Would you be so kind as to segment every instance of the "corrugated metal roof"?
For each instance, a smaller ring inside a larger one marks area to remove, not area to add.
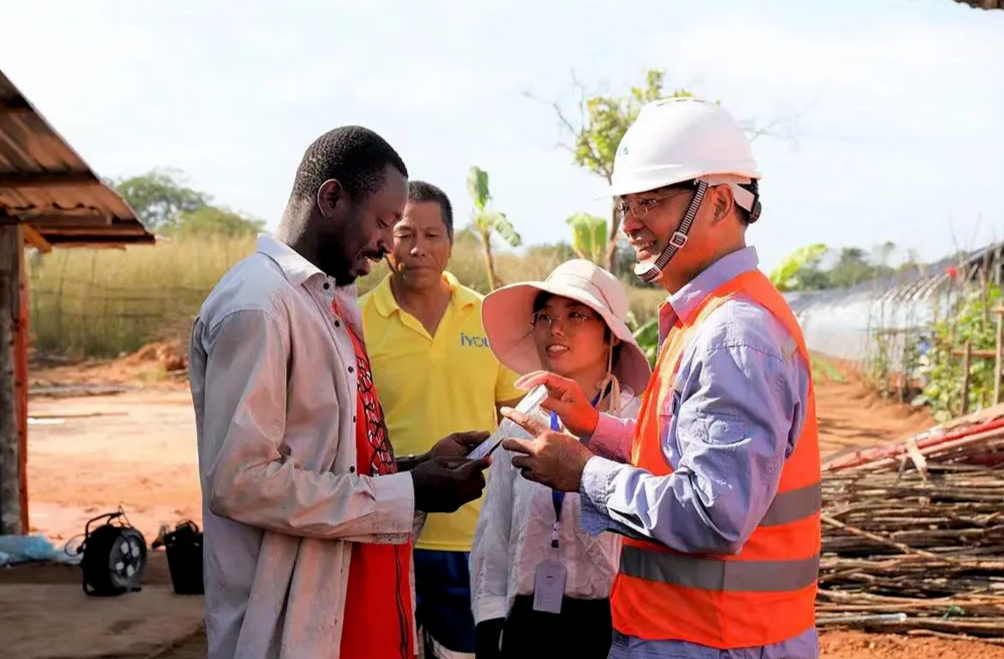
[[[86,163],[52,127],[21,93],[13,82],[0,69],[0,222],[13,220],[30,226],[52,246],[98,246],[151,243],[155,240],[143,227],[132,210],[114,190],[102,182]]]
[[[955,0],[957,3],[966,4],[974,8],[988,10],[999,9],[1004,9],[1004,0]]]

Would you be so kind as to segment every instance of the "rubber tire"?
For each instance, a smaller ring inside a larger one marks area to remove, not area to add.
[[[83,586],[85,594],[100,597],[115,596],[140,589],[139,585],[145,573],[147,550],[145,540],[140,532],[132,528],[106,524],[93,531],[84,543],[81,565],[83,576]],[[137,540],[141,550],[139,570],[130,578],[123,578],[114,572],[112,562],[112,551],[116,544],[129,539]]]

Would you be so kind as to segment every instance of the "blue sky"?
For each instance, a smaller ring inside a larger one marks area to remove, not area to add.
[[[467,223],[466,169],[474,163],[489,171],[496,207],[507,213],[528,243],[554,242],[569,236],[564,219],[578,210],[604,214],[607,204],[595,198],[603,181],[571,165],[568,154],[553,147],[562,138],[550,109],[521,96],[525,89],[573,108],[572,72],[592,90],[616,92],[641,81],[647,68],[666,69],[670,83],[720,100],[741,119],[795,118],[796,143],[761,137],[753,145],[765,177],[761,186],[765,214],[749,235],[766,269],[804,243],[869,247],[889,240],[930,261],[959,246],[974,247],[1004,235],[1004,12],[979,11],[949,0],[843,0],[839,2],[631,1],[537,0],[424,1],[420,3],[307,1],[257,2],[173,0],[166,3],[89,0],[0,0],[0,66],[102,177],[126,176],[165,166],[182,169],[189,185],[210,192],[218,201],[276,224],[303,149],[315,136],[339,124],[359,123],[379,131],[401,152],[413,176],[439,184],[453,197],[458,223]]]

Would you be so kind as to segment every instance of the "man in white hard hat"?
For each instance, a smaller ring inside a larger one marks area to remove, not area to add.
[[[758,173],[747,138],[734,118],[720,106],[697,99],[671,99],[647,104],[619,144],[610,194],[619,199],[624,231],[638,255],[637,275],[664,287],[670,295],[659,311],[661,345],[658,360],[637,420],[626,422],[595,411],[575,383],[547,373],[530,374],[516,384],[526,387],[545,382],[551,393],[546,403],[579,438],[553,432],[512,410],[503,412],[536,434],[534,440],[507,440],[503,447],[524,454],[512,460],[527,478],[582,495],[582,524],[592,532],[612,531],[626,535],[611,601],[615,636],[609,657],[704,657],[817,658],[814,604],[820,546],[820,473],[814,398],[808,356],[798,324],[781,295],[758,269],[755,250],[745,244],[746,229],[760,216]]]

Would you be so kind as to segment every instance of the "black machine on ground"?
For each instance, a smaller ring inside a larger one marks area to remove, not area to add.
[[[130,525],[123,510],[104,514],[89,520],[85,526],[85,538],[76,553],[83,555],[80,565],[83,575],[83,591],[90,596],[105,597],[140,591],[147,563],[147,548],[145,539],[141,532]],[[106,521],[92,530],[91,525],[101,520]]]

